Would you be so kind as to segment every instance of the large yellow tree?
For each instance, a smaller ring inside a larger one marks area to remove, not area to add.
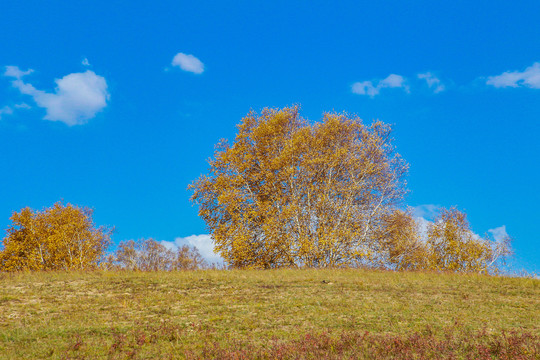
[[[3,240],[3,248],[0,252],[0,271],[53,270],[91,269],[96,267],[100,259],[110,242],[111,228],[95,226],[92,219],[92,210],[85,207],[80,207],[70,204],[64,205],[59,202],[41,211],[36,211],[27,207],[18,212],[14,212],[11,218],[12,224],[7,231],[7,235]]]
[[[404,177],[408,167],[392,146],[391,127],[379,121],[366,125],[359,118],[337,113],[325,113],[321,122],[312,124],[300,116],[298,106],[279,109],[264,109],[261,114],[252,112],[242,119],[234,142],[231,146],[225,141],[220,142],[211,161],[209,174],[203,175],[190,186],[193,192],[192,198],[199,206],[199,215],[204,219],[215,242],[217,252],[233,267],[270,268],[284,266],[304,266],[308,267],[351,266],[370,262],[379,248],[377,235],[384,219],[401,200],[406,191]]]

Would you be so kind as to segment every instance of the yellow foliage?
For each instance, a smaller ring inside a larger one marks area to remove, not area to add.
[[[408,211],[396,210],[384,216],[383,216],[379,234],[380,249],[379,253],[380,259],[380,265],[384,267],[390,267],[397,270],[417,270],[429,268],[428,257],[428,250],[421,236],[418,226],[409,209]]]
[[[203,175],[189,187],[193,190],[192,200],[199,204],[199,214],[205,221],[215,242],[217,251],[231,266],[247,268],[270,268],[284,266],[304,266],[309,267],[350,266],[369,261],[376,246],[376,234],[382,218],[391,211],[392,206],[400,202],[405,192],[404,175],[408,167],[391,145],[390,126],[378,121],[368,126],[358,118],[343,114],[325,113],[321,123],[311,124],[300,116],[298,106],[278,110],[266,109],[259,115],[251,111],[241,122],[234,144],[230,147],[225,140],[218,144],[208,175]]]
[[[410,210],[405,212],[397,210],[383,218],[383,225],[379,236],[381,247],[380,255],[381,265],[398,270],[427,270],[461,272],[497,272],[497,261],[511,254],[509,237],[496,242],[490,240],[486,237],[480,237],[471,230],[465,214],[455,208],[449,209],[442,209],[440,215],[432,222],[428,224],[424,232],[420,231],[419,225],[413,218]]]
[[[55,270],[90,269],[96,267],[103,253],[109,244],[111,230],[105,227],[96,227],[92,220],[92,210],[85,207],[81,208],[70,204],[64,205],[59,202],[41,211],[35,211],[27,207],[11,215],[12,224],[7,231],[7,235],[3,240],[3,249],[0,253],[0,271]]]
[[[454,208],[443,209],[439,217],[429,226],[427,235],[428,257],[429,269],[438,270],[460,272],[486,272],[496,270],[492,267],[497,260],[503,258],[511,253],[510,244],[510,238],[506,238],[497,243],[491,241],[486,237],[481,237],[472,232],[466,218],[466,214]]]

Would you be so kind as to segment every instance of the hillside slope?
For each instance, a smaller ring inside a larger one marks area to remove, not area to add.
[[[534,358],[540,355],[540,280],[472,275],[385,272],[361,270],[283,270],[266,271],[207,271],[142,273],[116,272],[0,274],[0,358],[190,358],[265,358],[330,357],[385,358],[389,350],[405,359],[412,354],[442,358],[447,355],[491,352],[501,358]]]

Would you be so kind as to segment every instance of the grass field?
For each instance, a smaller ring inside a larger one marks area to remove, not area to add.
[[[138,358],[314,358],[394,358],[398,359],[423,358],[533,359],[540,358],[540,279],[423,273],[403,273],[361,270],[285,270],[266,271],[200,271],[156,273],[116,272],[0,274],[0,359],[64,358]]]

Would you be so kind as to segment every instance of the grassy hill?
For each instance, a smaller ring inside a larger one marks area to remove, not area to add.
[[[206,271],[141,273],[121,272],[0,274],[0,358],[12,359],[27,358],[239,358],[450,358],[514,358],[532,359],[540,357],[540,279],[425,273],[402,273],[360,270],[284,270],[268,271]]]

